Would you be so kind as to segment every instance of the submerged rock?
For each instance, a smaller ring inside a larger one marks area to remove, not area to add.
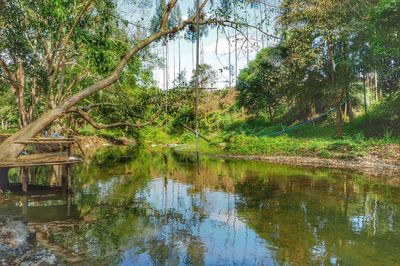
[[[54,265],[58,262],[55,256],[51,251],[38,247],[36,243],[36,233],[29,228],[26,220],[24,217],[16,216],[0,216],[0,265],[26,265],[24,266],[33,265]]]
[[[2,216],[4,217],[0,217],[0,227],[1,225],[0,234],[0,257],[17,257],[22,255],[26,252],[32,249],[35,242],[35,233],[29,229],[25,220],[21,217],[7,217]]]
[[[56,265],[57,263],[57,259],[55,255],[50,251],[46,249],[42,249],[35,251],[28,259],[21,262],[20,265],[23,266],[32,266],[41,265],[39,266],[46,265]]]

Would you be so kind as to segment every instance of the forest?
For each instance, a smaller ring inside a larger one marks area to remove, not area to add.
[[[178,1],[156,1],[150,8],[142,1],[108,1],[43,1],[39,3],[28,1],[2,1],[1,6],[1,51],[0,55],[1,131],[13,134],[0,147],[2,159],[14,157],[21,151],[21,145],[15,145],[13,141],[31,138],[41,134],[83,135],[88,134],[104,136],[112,139],[131,138],[142,144],[161,140],[167,143],[172,141],[193,142],[195,135],[184,127],[195,129],[195,117],[197,112],[199,132],[211,139],[211,149],[221,143],[226,145],[226,152],[269,155],[268,147],[264,150],[271,137],[288,136],[294,146],[322,146],[317,148],[322,155],[329,156],[329,142],[358,139],[369,144],[345,143],[355,150],[365,150],[367,146],[379,146],[379,139],[394,142],[399,133],[399,109],[398,104],[400,49],[398,36],[399,2],[395,0],[369,1],[284,1],[273,3],[258,1],[225,1],[200,3],[199,31],[196,30],[195,2],[188,10],[182,11]],[[193,69],[181,69],[182,56],[173,54],[174,67],[168,59],[168,47],[182,41],[192,43],[192,65],[196,38],[203,39],[216,32],[216,46],[221,39],[228,38],[229,60],[224,66],[227,73],[223,78],[228,82],[215,86],[220,70],[203,60]],[[130,20],[118,10],[125,4],[133,11],[141,10],[152,18],[145,23],[144,17],[134,15]],[[298,155],[309,155],[309,148],[301,147]],[[255,147],[249,150],[237,150],[242,144]],[[155,75],[157,68],[163,75],[163,82]],[[238,69],[238,60],[244,61],[244,68]]]

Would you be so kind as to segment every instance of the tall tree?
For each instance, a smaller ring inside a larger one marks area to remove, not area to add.
[[[352,48],[356,34],[358,28],[362,27],[362,13],[359,8],[363,5],[363,1],[355,0],[348,0],[340,2],[336,1],[328,1],[318,2],[306,0],[286,0],[282,2],[282,10],[283,14],[280,19],[283,27],[286,31],[284,34],[286,37],[284,44],[290,52],[291,63],[293,66],[292,70],[300,73],[304,73],[304,77],[300,80],[307,81],[308,78],[319,76],[321,89],[315,93],[322,93],[332,106],[336,106],[337,111],[336,128],[336,133],[338,137],[342,137],[342,129],[343,121],[341,103],[347,98],[349,93],[350,83],[357,79],[357,73],[355,67],[355,57]]]

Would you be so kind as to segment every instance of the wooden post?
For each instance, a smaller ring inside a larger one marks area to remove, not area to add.
[[[21,170],[21,179],[22,187],[22,191],[26,193],[28,192],[29,176],[29,168],[27,167],[23,167]]]
[[[66,165],[62,165],[61,168],[62,168],[61,171],[61,185],[63,196],[65,196],[67,194],[68,190],[68,175],[66,167]]]
[[[68,182],[68,193],[72,193],[72,182],[71,165],[66,165],[67,178]]]
[[[68,146],[68,157],[74,156],[73,155],[73,143],[69,143]]]
[[[72,199],[72,195],[69,193],[67,196],[67,217],[70,217],[71,213]]]
[[[71,169],[71,165],[66,164],[68,165],[62,165],[62,188],[63,194],[71,193],[72,189],[72,184]]]

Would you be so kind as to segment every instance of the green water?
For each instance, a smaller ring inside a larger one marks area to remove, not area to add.
[[[303,168],[249,161],[239,161],[203,158],[200,164],[201,175],[197,175],[197,164],[192,158],[169,152],[129,151],[107,149],[101,151],[84,165],[75,167],[73,171],[73,194],[70,198],[60,195],[50,195],[14,196],[0,204],[0,214],[9,213],[26,215],[31,223],[48,226],[49,241],[67,251],[68,257],[85,256],[84,265],[251,265],[400,265],[400,259],[400,188],[388,185],[384,179],[378,182],[348,171]],[[51,182],[51,168],[37,169],[36,183],[45,184]],[[55,223],[61,225],[64,220],[69,226],[50,227]]]

